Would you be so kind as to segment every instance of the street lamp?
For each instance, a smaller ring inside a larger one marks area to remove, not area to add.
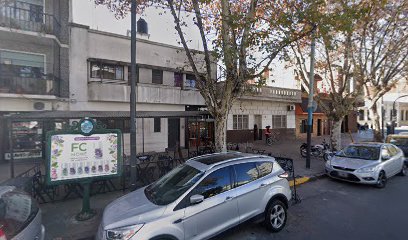
[[[395,122],[397,114],[396,112],[395,105],[397,100],[404,97],[408,97],[408,94],[404,95],[403,95],[396,98],[393,103],[392,114],[392,134],[395,134]]]

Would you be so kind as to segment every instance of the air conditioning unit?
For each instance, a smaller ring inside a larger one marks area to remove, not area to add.
[[[294,111],[295,109],[295,105],[288,105],[288,111]]]

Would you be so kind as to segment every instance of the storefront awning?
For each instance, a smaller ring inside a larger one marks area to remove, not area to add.
[[[18,113],[14,113],[7,115],[3,116],[3,118],[14,120],[24,120],[57,119],[77,119],[86,117],[95,118],[130,118],[130,111],[39,111],[37,112]],[[210,115],[208,111],[136,111],[136,118],[197,118]]]

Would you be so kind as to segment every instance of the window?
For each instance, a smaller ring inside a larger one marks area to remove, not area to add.
[[[167,205],[173,202],[181,196],[201,178],[204,173],[186,164],[178,166],[161,178],[147,187],[144,192],[148,200],[155,204],[160,205]],[[229,174],[228,177],[229,180]]]
[[[35,22],[39,23],[43,22],[43,1],[41,0],[32,0],[30,1],[16,1],[15,3],[15,7],[16,7],[14,11],[15,17],[19,20]]]
[[[258,162],[256,163],[259,174],[259,178],[263,177],[271,173],[273,168],[273,163],[271,162]]]
[[[240,130],[249,129],[248,116],[249,115],[233,115],[233,129],[236,130]]]
[[[388,148],[384,147],[381,149],[381,156],[383,160],[388,160],[386,159],[391,157],[391,155],[389,151]]]
[[[121,133],[129,133],[130,131],[130,120],[126,119],[98,119],[98,121],[105,125],[107,129],[119,129],[123,132]]]
[[[300,127],[300,133],[307,133],[307,120],[305,119],[303,120],[301,120]]]
[[[389,145],[388,148],[388,150],[391,156],[392,157],[398,154],[398,150],[393,146]]]
[[[176,73],[175,71],[174,76],[174,86],[177,87],[182,87],[183,83],[183,74],[181,73]]]
[[[154,132],[161,132],[161,118],[154,118]]]
[[[162,70],[152,69],[152,83],[159,84],[163,84],[163,72]]]
[[[186,81],[184,83],[184,88],[188,88],[192,89],[196,88],[196,76],[193,74],[186,74]]]
[[[255,180],[259,177],[258,172],[258,170],[256,164],[253,162],[249,162],[251,163],[247,163],[239,164],[235,165],[234,168],[236,175],[236,179],[237,187],[244,185],[250,182]]]
[[[231,168],[228,167],[217,170],[210,174],[201,181],[193,191],[193,194],[198,194],[203,195],[205,199],[209,198],[229,190],[231,189],[231,182],[230,169]]]
[[[91,62],[91,78],[111,79],[114,80],[124,80],[124,66],[119,65],[111,64],[96,62]]]
[[[42,78],[45,73],[45,56],[43,55],[17,52],[4,50],[0,50],[0,69],[1,75],[6,76],[6,75],[15,77],[28,78]]]
[[[273,115],[272,118],[272,127],[273,129],[280,128],[286,128],[287,126],[287,116],[285,115]]]
[[[404,121],[404,112],[405,111],[401,110],[400,119],[402,121]]]
[[[308,123],[307,124],[307,119],[303,119],[305,120],[301,120],[300,125],[300,133],[307,133]],[[312,119],[311,132],[312,134],[313,132],[313,121]]]
[[[136,66],[136,83],[140,82],[139,81],[139,66]],[[128,81],[130,85],[131,77],[131,66],[128,66]]]
[[[364,119],[364,115],[365,111],[363,110],[359,110],[359,120],[363,121]]]

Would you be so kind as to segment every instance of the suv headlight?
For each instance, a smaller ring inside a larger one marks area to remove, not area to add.
[[[106,238],[109,240],[127,240],[133,237],[143,226],[143,224],[137,224],[139,225],[135,225],[118,228],[109,230],[106,230]]]
[[[369,173],[373,172],[377,170],[377,167],[375,166],[373,167],[367,167],[361,168],[356,171],[359,173]]]

